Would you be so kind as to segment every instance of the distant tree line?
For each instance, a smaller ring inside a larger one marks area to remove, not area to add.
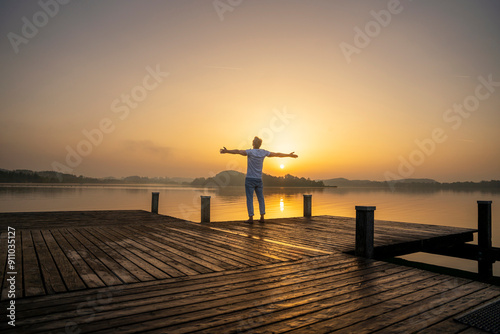
[[[466,181],[468,182],[455,182],[443,183],[430,179],[406,179],[390,181],[350,180],[343,178],[337,178],[335,179],[324,180],[324,183],[328,186],[335,186],[343,188],[385,188],[405,190],[410,189],[424,190],[423,189],[432,191],[437,190],[463,190],[470,191],[477,190],[500,191],[500,180],[496,180],[476,182]]]
[[[395,182],[391,185],[396,188],[416,188],[439,189],[443,189],[458,190],[463,189],[463,190],[486,189],[496,189],[500,190],[500,180],[490,180],[492,181],[470,182],[472,181],[462,182],[458,182],[442,183],[438,182],[428,183],[422,183],[414,182],[416,183],[404,182]]]
[[[94,178],[61,173],[52,171],[10,170],[0,169],[0,183],[82,183],[105,184],[164,184],[209,187],[234,186],[243,186],[245,181],[245,174],[235,171],[223,171],[212,177],[204,178],[196,178],[191,183],[179,178],[130,176],[122,178]],[[442,183],[429,179],[409,179],[391,182],[360,180],[349,180],[341,178],[322,181],[315,181],[308,178],[293,176],[289,174],[279,177],[263,174],[263,181],[265,186],[280,187],[323,187],[327,186],[350,187],[389,187],[399,189],[424,189],[433,190],[437,189],[466,191],[483,190],[500,192],[500,180],[496,180],[476,182],[460,182]]]
[[[325,187],[323,181],[315,181],[308,178],[301,177],[301,178],[288,174],[283,177],[275,177],[264,173],[262,178],[265,185],[268,186],[291,187]]]
[[[210,187],[237,186],[244,186],[245,180],[245,174],[234,171],[223,171],[213,177],[205,178],[203,177],[194,179],[191,186]],[[315,181],[308,178],[301,178],[288,174],[283,177],[279,177],[263,174],[262,178],[265,186],[282,187],[325,187],[324,183],[321,181]]]
[[[80,183],[83,177],[78,177],[74,175],[58,173],[56,172],[36,172],[29,170],[17,170],[13,171],[1,170],[0,173],[0,183],[50,183],[71,182]]]
[[[79,176],[51,171],[43,171],[37,172],[29,170],[16,170],[12,171],[6,170],[0,170],[0,183],[84,183],[107,184],[121,184],[125,183],[134,184],[181,184],[167,177],[153,177],[153,178],[137,176],[131,176],[119,179],[115,178],[96,178],[86,177],[81,175]]]
[[[37,174],[33,173],[31,174],[23,173],[12,171],[0,171],[0,182],[5,183],[12,183],[10,182],[19,183],[29,182],[38,183],[43,182],[41,176]]]

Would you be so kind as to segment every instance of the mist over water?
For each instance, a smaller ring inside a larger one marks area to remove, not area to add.
[[[477,200],[492,200],[492,218],[493,246],[500,247],[500,193],[472,191],[428,190],[397,190],[393,192],[388,189],[377,188],[282,188],[265,187],[266,211],[266,218],[298,217],[303,215],[303,194],[312,194],[312,215],[326,215],[355,217],[355,205],[376,206],[375,219],[472,228],[477,228]],[[200,195],[211,196],[211,221],[243,220],[247,218],[245,195],[243,187],[227,187],[220,189],[141,185],[128,185],[124,186],[102,185],[0,185],[0,212],[72,211],[89,210],[151,210],[151,192],[159,192],[159,213],[196,222],[200,222]],[[476,272],[477,262],[419,253],[407,256],[405,258],[439,265],[452,266],[456,268]],[[500,275],[500,264],[496,263],[494,267],[496,277]],[[253,205],[258,213],[258,204],[255,197]]]

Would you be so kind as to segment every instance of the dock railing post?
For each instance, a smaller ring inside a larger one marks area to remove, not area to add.
[[[308,195],[304,194],[303,197],[303,211],[304,217],[310,218],[312,215],[312,195]]]
[[[151,208],[151,212],[154,213],[158,214],[159,200],[159,192],[152,192],[152,199]]]
[[[356,234],[355,255],[371,259],[374,257],[374,211],[376,210],[376,206],[356,206]]]
[[[209,223],[210,221],[210,200],[211,196],[201,196],[201,223]]]
[[[479,249],[478,270],[479,277],[482,279],[490,279],[493,275],[493,262],[491,261],[492,241],[491,211],[491,205],[492,201],[477,201],[478,205],[478,245]]]

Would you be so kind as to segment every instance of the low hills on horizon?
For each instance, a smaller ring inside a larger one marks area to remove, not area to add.
[[[385,181],[359,180],[351,180],[344,178],[333,178],[331,179],[323,180],[324,184],[330,186],[334,185],[337,186],[359,187],[376,186],[381,186],[389,183]],[[438,184],[442,184],[437,181],[433,179],[425,178],[409,178],[405,179],[394,181],[395,183],[414,184],[422,184],[427,185]]]
[[[212,187],[237,186],[244,186],[246,174],[237,171],[229,170],[227,171],[223,171],[212,177],[204,178],[203,177],[194,179],[191,185],[195,186]],[[308,178],[301,178],[288,174],[283,177],[279,177],[273,176],[263,173],[262,178],[264,185],[272,187],[325,187],[323,181],[315,181]]]
[[[111,184],[167,184],[188,185],[192,182],[193,178],[183,178],[175,177],[171,178],[167,177],[152,177],[130,176],[121,178],[109,177],[99,178],[87,177],[82,175],[78,176],[71,174],[62,173],[53,171],[35,171],[22,169],[12,170],[0,169],[0,183],[80,183]]]
[[[151,177],[131,176],[120,178],[109,177],[101,178],[95,178],[62,173],[51,171],[13,170],[0,169],[0,183],[65,183],[88,184],[157,184],[206,187],[239,186],[244,186],[245,174],[237,171],[223,171],[211,177],[190,178],[168,177]],[[420,188],[467,189],[489,188],[500,191],[500,180],[496,180],[476,182],[463,182],[441,183],[435,180],[426,178],[413,178],[390,181],[352,180],[344,178],[336,178],[321,180],[311,180],[310,178],[298,177],[289,174],[278,177],[263,173],[263,181],[266,186],[285,187],[329,187],[356,188],[373,187],[409,188],[416,187]]]

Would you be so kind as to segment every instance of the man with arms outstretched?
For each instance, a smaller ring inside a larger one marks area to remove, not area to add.
[[[249,219],[248,222],[253,222],[254,211],[253,204],[253,194],[255,190],[258,200],[261,217],[259,221],[264,223],[265,207],[263,192],[262,172],[264,157],[288,157],[297,158],[298,156],[294,154],[294,152],[287,154],[270,152],[266,150],[260,149],[262,143],[262,139],[255,137],[253,140],[253,149],[241,150],[229,150],[224,147],[220,149],[220,153],[239,154],[247,157],[247,172],[245,180],[245,187],[247,203],[247,207]]]

